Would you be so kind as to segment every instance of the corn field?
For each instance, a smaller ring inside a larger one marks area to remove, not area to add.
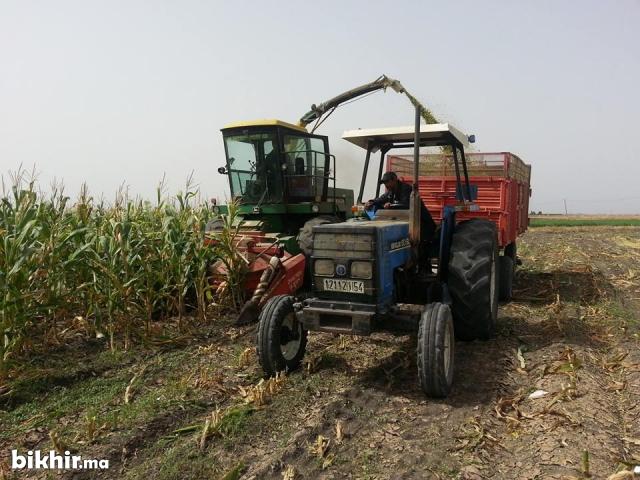
[[[126,349],[136,340],[145,337],[154,321],[160,317],[177,316],[180,326],[187,308],[194,310],[202,321],[206,318],[207,305],[212,296],[207,279],[207,268],[221,252],[205,245],[204,227],[214,214],[188,182],[185,192],[168,199],[164,198],[160,186],[155,203],[138,199],[132,200],[120,191],[112,205],[95,201],[84,186],[76,201],[72,202],[59,186],[47,194],[40,193],[35,182],[20,172],[11,176],[9,186],[3,182],[0,208],[0,380],[5,374],[13,357],[38,345],[45,345],[76,321],[82,321],[92,333],[107,336],[113,349],[121,345]]]

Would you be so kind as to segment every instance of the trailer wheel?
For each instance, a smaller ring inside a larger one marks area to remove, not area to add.
[[[508,256],[512,258],[515,266],[515,264],[517,257],[517,245],[515,241],[505,246],[504,251],[504,255]]]
[[[313,248],[313,239],[312,230],[314,226],[319,225],[342,222],[339,218],[327,215],[321,215],[307,221],[300,230],[297,239],[300,250],[308,257],[311,255]]]
[[[450,306],[436,302],[425,306],[420,319],[418,334],[417,357],[418,376],[421,387],[427,396],[437,398],[444,398],[450,392],[453,380],[454,358],[454,326]]]
[[[499,299],[503,301],[510,301],[512,298],[513,286],[513,282],[515,270],[515,264],[513,258],[507,255],[499,256]]]
[[[293,296],[279,295],[268,300],[260,313],[257,334],[257,349],[258,359],[266,376],[272,376],[281,371],[291,371],[296,369],[300,364],[305,352],[307,340],[307,332],[296,318],[293,307]]]
[[[493,335],[497,318],[499,278],[497,230],[493,222],[482,219],[471,219],[457,225],[453,236],[448,269],[448,284],[453,302],[452,310],[457,338],[463,340],[488,339]]]

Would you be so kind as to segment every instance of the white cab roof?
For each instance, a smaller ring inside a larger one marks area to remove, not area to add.
[[[361,129],[345,131],[342,138],[366,150],[370,142],[379,143],[413,142],[415,130],[415,126],[405,126],[403,127],[395,127],[372,129]],[[420,129],[420,139],[433,141],[444,140],[450,135],[456,138],[464,147],[468,147],[468,137],[455,127],[447,123],[439,123],[437,124],[421,124]]]

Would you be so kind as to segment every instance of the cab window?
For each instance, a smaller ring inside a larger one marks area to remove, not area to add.
[[[289,196],[299,199],[307,199],[311,200],[323,195],[326,154],[325,145],[322,139],[299,135],[285,134],[283,138],[284,154],[286,165],[285,169],[289,191]]]
[[[234,198],[240,197],[246,202],[272,201],[281,199],[281,184],[275,147],[277,140],[275,133],[250,133],[252,134],[230,135],[225,138],[231,193]]]

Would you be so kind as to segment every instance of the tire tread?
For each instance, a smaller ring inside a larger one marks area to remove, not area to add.
[[[489,296],[492,268],[497,268],[497,245],[497,231],[495,225],[490,221],[483,219],[473,219],[459,223],[454,234],[449,265],[448,283],[453,301],[453,316],[457,337],[463,340],[488,339],[493,335],[495,326],[495,312],[492,316],[491,303],[494,299],[487,300]],[[495,271],[497,278],[500,271]]]
[[[302,328],[302,333],[303,337],[299,355],[288,361],[281,355],[280,348],[280,332],[282,321],[293,309],[293,297],[288,295],[279,295],[269,299],[260,313],[256,342],[258,360],[266,376],[272,376],[281,371],[286,370],[293,370],[299,366],[303,356],[307,341],[307,331]]]

